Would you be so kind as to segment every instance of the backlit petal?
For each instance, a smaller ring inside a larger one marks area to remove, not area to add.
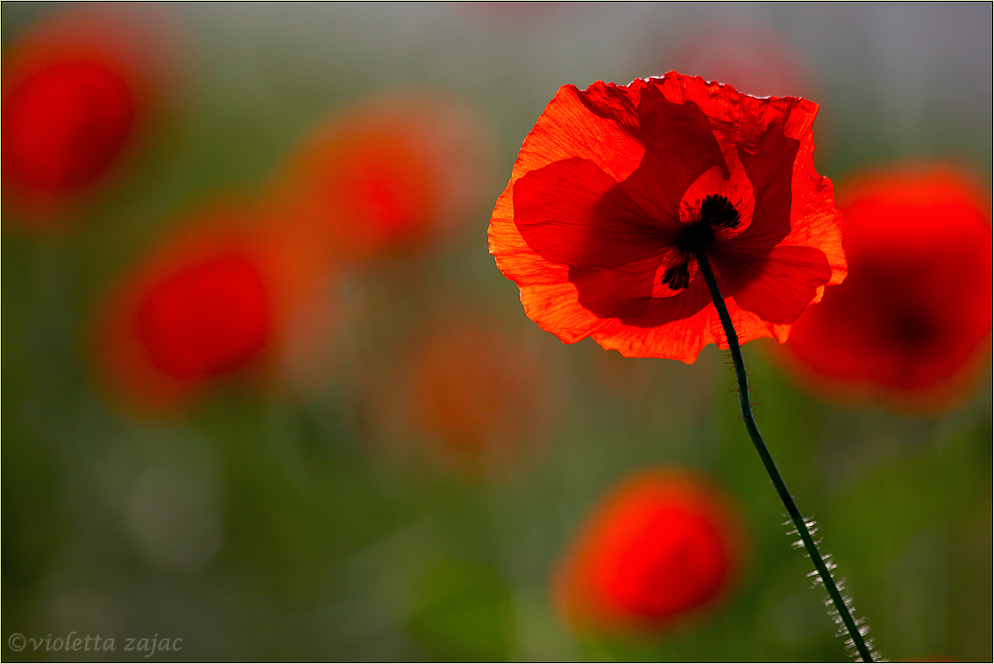
[[[757,314],[764,320],[777,324],[790,324],[805,310],[815,297],[818,288],[826,283],[831,274],[831,269],[825,256],[820,250],[802,246],[776,247],[765,260],[757,259],[744,251],[730,252],[722,256],[712,256],[716,271],[720,276],[723,291],[732,297],[740,308]]]
[[[514,222],[529,247],[548,261],[564,265],[616,268],[660,252],[657,223],[633,202],[617,182],[590,160],[572,158],[554,163],[526,174],[514,185]]]
[[[813,170],[812,125],[818,106],[798,98],[760,99],[738,94],[734,88],[672,73],[660,78],[638,80],[625,87],[598,82],[583,92],[565,85],[543,113],[522,146],[509,183],[496,203],[489,231],[489,248],[503,274],[517,283],[527,315],[568,344],[589,335],[605,348],[617,349],[626,356],[668,357],[692,363],[703,346],[713,342],[724,348],[728,344],[708,291],[682,235],[687,225],[698,222],[704,201],[721,197],[736,215],[704,234],[740,343],[765,335],[784,341],[795,318],[810,304],[821,299],[827,284],[841,283],[847,270],[831,183]],[[687,276],[675,280],[673,269]]]

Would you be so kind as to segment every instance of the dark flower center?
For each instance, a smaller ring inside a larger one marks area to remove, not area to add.
[[[891,336],[898,342],[912,348],[925,348],[937,337],[936,325],[926,315],[909,307],[906,311],[896,314],[890,325]]]
[[[695,255],[697,249],[708,249],[714,241],[714,228],[725,229],[738,227],[741,216],[734,206],[726,197],[719,195],[709,195],[702,201],[698,219],[685,226],[680,233],[675,243],[683,258],[680,263],[667,269],[661,278],[661,283],[676,291],[689,287],[689,262]]]
[[[697,247],[707,248],[714,242],[714,228],[734,228],[738,226],[740,219],[739,213],[726,197],[718,195],[709,195],[703,200],[697,220],[686,226],[681,232],[676,241],[676,246],[682,253],[692,255]]]

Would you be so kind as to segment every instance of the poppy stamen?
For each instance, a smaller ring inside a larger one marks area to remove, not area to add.
[[[737,227],[740,221],[740,214],[728,198],[720,195],[712,194],[704,198],[700,205],[700,210],[697,220],[684,227],[676,241],[677,248],[684,254],[693,255],[698,247],[709,248],[714,241],[714,229],[729,229]]]
[[[734,228],[738,226],[740,219],[740,214],[728,198],[720,195],[708,195],[701,204],[700,218],[701,222],[705,222],[712,226],[724,228]]]
[[[669,268],[665,271],[661,279],[661,285],[667,285],[673,290],[681,290],[689,287],[689,264],[685,261],[677,265]]]

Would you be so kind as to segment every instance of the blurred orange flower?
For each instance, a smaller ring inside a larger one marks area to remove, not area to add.
[[[841,397],[870,393],[899,404],[930,409],[954,404],[988,358],[992,321],[992,238],[990,198],[968,174],[949,168],[916,168],[911,166],[859,177],[840,188],[843,241],[850,264],[850,276],[843,285],[828,292],[824,300],[804,313],[793,327],[787,346],[796,361],[790,363],[816,388]]]
[[[538,447],[555,418],[556,396],[546,362],[529,346],[495,325],[461,317],[451,319],[436,326],[417,343],[407,361],[403,392],[408,420],[433,455],[442,462],[470,472],[501,468],[521,460]]]
[[[265,197],[267,208],[290,224],[305,224],[327,243],[336,256],[358,261],[386,251],[408,251],[421,248],[432,234],[459,220],[478,200],[484,182],[485,148],[479,127],[470,113],[454,103],[426,96],[406,96],[367,102],[335,117],[309,135],[281,166]]]
[[[255,213],[237,205],[220,203],[197,211],[182,223],[180,229],[143,258],[142,262],[123,276],[108,295],[96,321],[96,348],[98,368],[117,396],[145,411],[169,410],[189,401],[226,377],[257,383],[279,370],[279,355],[287,353],[287,344],[307,342],[287,323],[315,298],[324,265],[307,251],[307,244],[276,236],[271,226],[260,223]]]
[[[7,219],[20,227],[38,228],[66,224],[81,204],[115,174],[128,153],[133,152],[144,135],[158,97],[163,96],[169,74],[168,22],[143,10],[83,6],[61,11],[22,37],[4,60],[2,139],[3,189],[5,204],[12,213]]]
[[[588,518],[554,576],[555,597],[568,622],[581,632],[637,633],[648,634],[668,630],[712,605],[736,583],[745,546],[739,518],[728,498],[707,482],[683,471],[668,469],[645,470],[627,478],[602,499],[599,506]]]

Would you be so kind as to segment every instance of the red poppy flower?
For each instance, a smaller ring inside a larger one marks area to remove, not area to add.
[[[671,72],[662,78],[639,79],[624,87],[599,82],[584,91],[564,85],[524,141],[509,183],[498,200],[489,229],[490,250],[503,274],[517,283],[527,315],[568,344],[589,336],[626,356],[668,357],[691,363],[706,343],[727,347],[717,313],[692,251],[697,243],[705,248],[742,343],[766,335],[785,341],[790,325],[810,303],[820,300],[826,285],[843,281],[845,265],[830,182],[813,171],[811,129],[818,106],[800,98],[756,98],[739,94],[732,88]]]
[[[307,225],[341,257],[359,260],[386,251],[419,249],[433,232],[462,216],[481,190],[483,153],[479,130],[469,113],[455,104],[419,95],[365,103],[336,117],[306,138],[281,167],[266,197],[265,206],[294,225]]]
[[[812,384],[833,393],[858,394],[854,381],[890,399],[914,405],[941,405],[955,398],[988,353],[992,321],[992,239],[990,199],[968,176],[952,170],[906,168],[859,178],[840,190],[843,240],[850,263],[850,277],[797,320],[787,346]]]
[[[729,501],[716,489],[688,474],[671,470],[644,471],[627,479],[606,496],[584,526],[554,578],[556,598],[568,621],[580,630],[657,632],[668,629],[690,616],[697,615],[731,587],[738,573],[743,547],[742,534]]]
[[[111,291],[97,321],[97,361],[100,369],[118,395],[145,410],[168,409],[187,401],[222,377],[257,364],[272,340],[275,293],[259,251],[246,228],[244,214],[232,207],[203,210],[182,230],[152,252]]]
[[[137,335],[154,367],[163,373],[178,379],[194,379],[225,373],[244,365],[258,354],[264,346],[269,325],[269,315],[266,293],[258,267],[243,255],[223,252],[178,270],[153,286],[141,299],[136,316]]]
[[[170,33],[158,15],[151,30],[149,17],[135,12],[84,7],[60,12],[21,38],[4,62],[2,138],[3,183],[5,202],[15,214],[10,217],[15,224],[31,227],[49,226],[68,219],[66,214],[119,164],[145,126],[152,107],[153,88],[164,83],[163,62],[166,58],[162,35]]]
[[[3,120],[3,162],[5,177],[19,187],[42,194],[61,194],[87,184],[103,172],[119,152],[131,131],[135,117],[135,101],[128,85],[121,75],[103,64],[83,59],[74,59],[55,63],[34,72],[13,89],[4,105]]]
[[[128,406],[149,414],[176,410],[226,379],[259,387],[288,382],[292,388],[305,388],[316,380],[312,373],[329,367],[331,357],[323,343],[330,337],[334,322],[328,290],[333,275],[324,253],[314,247],[313,239],[279,228],[256,212],[236,204],[219,202],[195,211],[111,288],[95,320],[95,346],[97,366],[110,389]]]

